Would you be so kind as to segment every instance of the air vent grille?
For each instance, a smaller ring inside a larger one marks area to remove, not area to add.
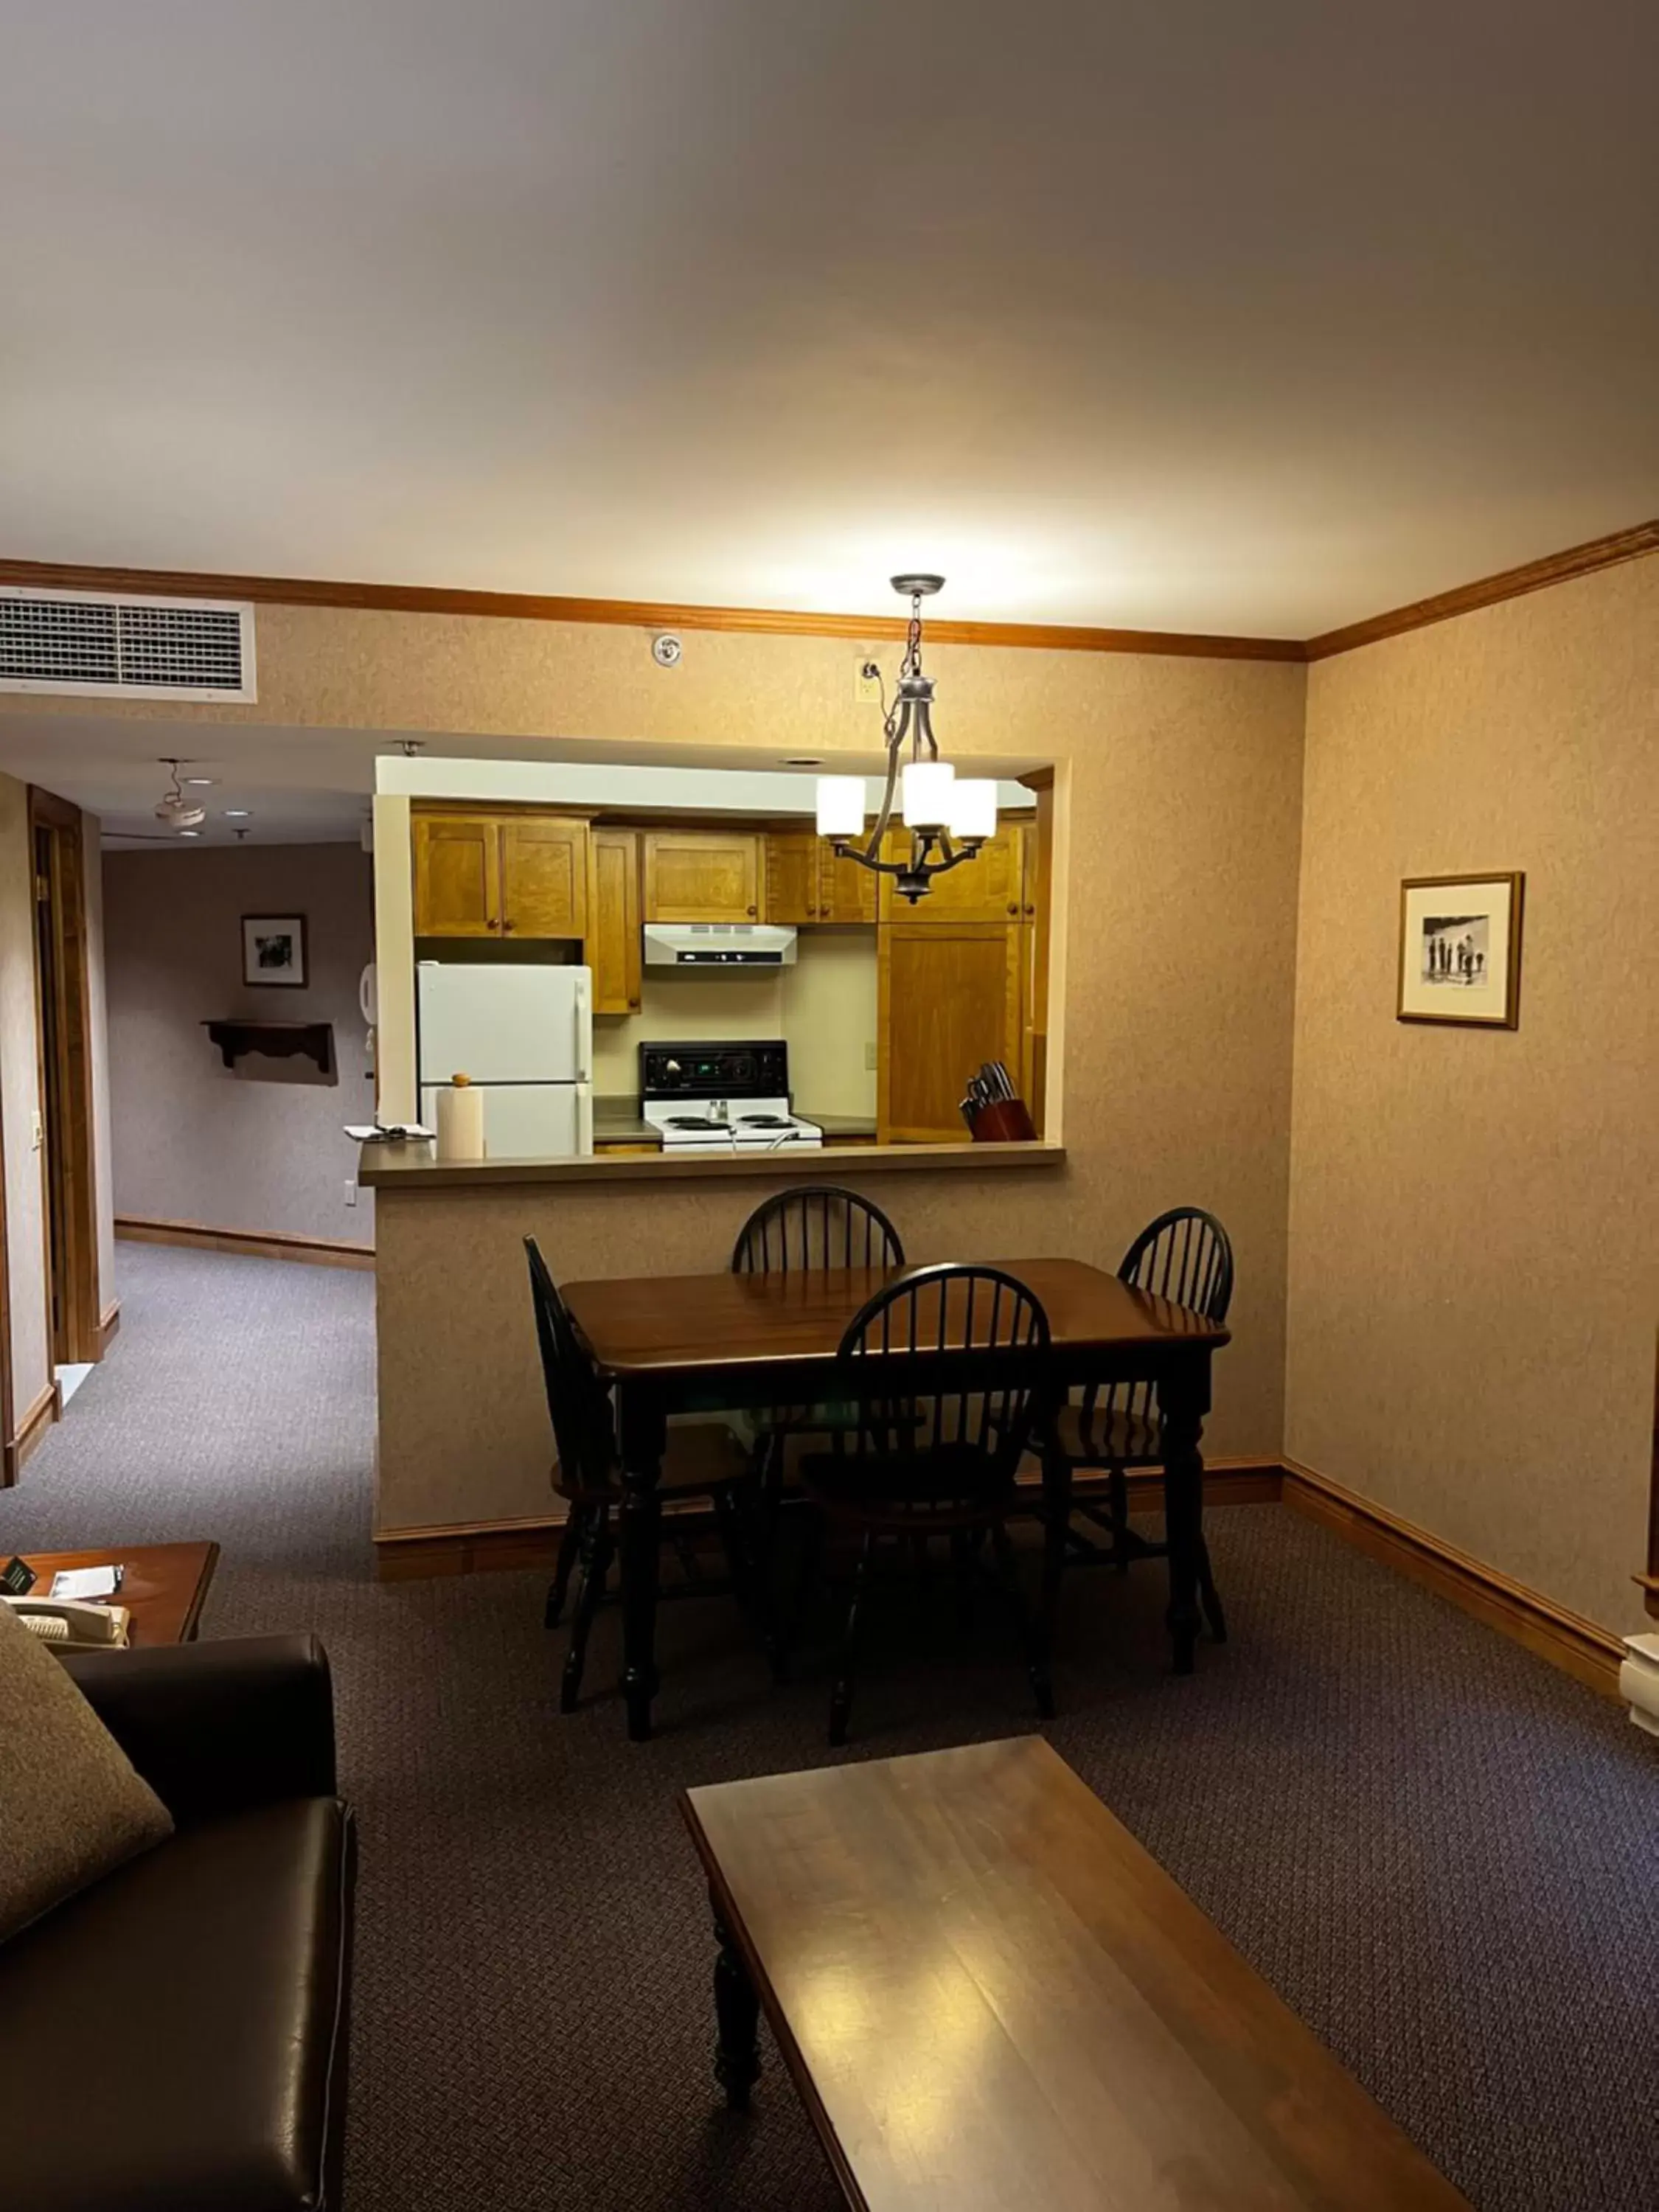
[[[252,608],[234,604],[164,599],[126,599],[106,594],[42,594],[0,586],[0,690],[141,696],[199,696],[252,701],[255,696]]]

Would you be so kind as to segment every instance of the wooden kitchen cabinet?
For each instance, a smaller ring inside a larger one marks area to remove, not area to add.
[[[640,833],[633,829],[595,826],[590,837],[589,921],[586,949],[586,963],[592,971],[592,1010],[595,1014],[628,1014],[640,1012],[641,1001],[641,885]]]
[[[836,854],[831,843],[811,830],[790,830],[767,833],[765,920],[778,924],[873,923],[877,915],[877,878],[871,872]]]
[[[580,939],[586,935],[587,823],[564,818],[526,815],[506,817],[501,824],[501,933],[523,939]]]
[[[677,830],[644,832],[643,896],[645,921],[657,922],[749,922],[761,918],[763,836],[758,832]]]
[[[768,831],[765,840],[766,920],[772,924],[793,925],[811,924],[819,921],[819,840],[814,830]]]
[[[881,1142],[962,1141],[968,1133],[958,1108],[968,1081],[984,1061],[1002,1060],[1018,1081],[1022,1059],[1024,984],[1030,936],[1024,922],[1005,917],[1001,922],[896,920],[880,927],[878,942],[878,1138]]]
[[[526,811],[502,815],[436,811],[415,815],[411,826],[414,868],[414,935],[420,937],[567,939],[586,935],[588,830],[585,820]]]
[[[854,860],[838,856],[828,840],[816,840],[819,847],[819,920],[836,923],[872,923],[877,920],[879,878]]]
[[[500,889],[501,872],[500,822],[494,817],[461,815],[418,815],[412,822],[414,933],[416,937],[485,938],[497,936],[501,915]]]
[[[975,858],[933,879],[928,893],[915,907],[896,892],[892,878],[883,877],[880,890],[880,916],[884,921],[911,919],[936,925],[960,922],[1015,922],[1022,917],[1025,904],[1024,824],[1016,823],[1005,825],[987,841]],[[904,852],[909,832],[895,833],[897,842],[885,857],[897,858]]]

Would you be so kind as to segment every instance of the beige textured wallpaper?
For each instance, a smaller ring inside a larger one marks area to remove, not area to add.
[[[356,986],[373,945],[371,862],[355,844],[110,852],[104,860],[115,1210],[124,1215],[239,1231],[374,1243],[373,1194],[365,1191],[354,1208],[343,1204],[344,1182],[355,1176],[357,1152],[342,1125],[371,1117],[372,1096]],[[233,1013],[333,1024],[337,1080],[325,1084],[308,1059],[248,1056],[227,1071],[200,1024]],[[306,988],[246,988],[241,979],[240,916],[257,912],[306,915],[310,976]]]
[[[1644,1564],[1659,1280],[1659,561],[1649,559],[1318,664],[1310,670],[1299,949],[1289,1290],[1287,1452],[1610,1629],[1631,1633],[1643,1620],[1630,1576]],[[1403,876],[1523,869],[1528,876],[1519,1029],[1515,1033],[1400,1024],[1395,1018],[1399,884]]]

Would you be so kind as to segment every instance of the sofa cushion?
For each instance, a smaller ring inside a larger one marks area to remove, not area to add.
[[[0,1605],[0,1943],[53,1906],[171,1833],[172,1819],[48,1648],[4,1605]]]
[[[0,2074],[8,2109],[29,2118],[6,2133],[3,2197],[38,2212],[334,2212],[343,2111],[354,1830],[348,1809],[333,1799],[291,1800],[187,1828],[0,1948]]]

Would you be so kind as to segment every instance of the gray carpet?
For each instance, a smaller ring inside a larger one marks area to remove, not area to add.
[[[723,1599],[668,1608],[659,1740],[630,1748],[615,1693],[616,1614],[596,1630],[586,1710],[561,1720],[539,1577],[512,1574],[379,1587],[368,1577],[373,1326],[370,1279],[324,1269],[122,1246],[123,1333],[0,1508],[0,1543],[12,1547],[214,1534],[226,1552],[204,1632],[316,1629],[336,1663],[345,1782],[362,1813],[363,1872],[349,2181],[350,2212],[830,2210],[840,2199],[774,2057],[746,2121],[728,2121],[709,2080],[708,1943],[702,1889],[674,1804],[683,1784],[826,1761],[823,1668],[773,1692]],[[1165,1674],[1158,1571],[1074,1578],[1054,1743],[1481,2212],[1651,2212],[1659,2199],[1655,2002],[1659,1971],[1659,1754],[1608,1705],[1283,1510],[1243,1506],[1212,1516],[1212,1541],[1234,1640],[1181,1683]],[[872,1756],[1030,1729],[1021,1668],[991,1620],[970,1662],[923,1602],[878,1602],[850,1756]]]

